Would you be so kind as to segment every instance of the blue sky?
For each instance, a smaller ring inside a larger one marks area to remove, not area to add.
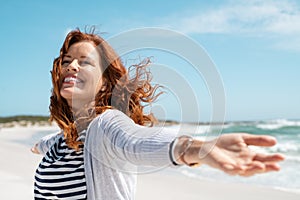
[[[300,1],[287,0],[277,1],[273,0],[257,1],[223,1],[219,0],[205,1],[160,1],[156,0],[148,1],[80,1],[76,0],[50,1],[18,1],[12,0],[1,4],[0,11],[1,36],[0,41],[1,64],[0,73],[1,82],[0,87],[1,97],[0,116],[7,116],[23,114],[49,115],[48,109],[51,86],[50,72],[53,59],[57,56],[65,35],[68,31],[77,27],[83,28],[87,25],[96,25],[99,31],[106,32],[103,37],[108,38],[121,32],[136,28],[151,27],[159,27],[180,32],[193,39],[205,49],[215,64],[223,80],[226,96],[226,120],[256,120],[286,118],[291,119],[299,119],[300,111],[300,65]],[[206,121],[210,118],[211,109],[209,91],[205,91],[205,83],[194,81],[193,74],[186,73],[185,78],[194,89],[195,86],[201,114],[201,120]],[[154,56],[157,64],[167,65],[179,73],[184,61],[157,51],[142,51],[135,54],[143,56]],[[160,105],[165,111],[167,118],[178,120],[181,111],[170,97],[166,96],[161,99]],[[131,55],[127,55],[124,59],[129,59]],[[188,120],[193,121],[192,117]]]

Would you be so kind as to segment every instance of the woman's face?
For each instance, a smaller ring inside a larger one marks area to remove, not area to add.
[[[72,45],[64,56],[62,60],[62,86],[60,90],[61,96],[65,98],[70,106],[76,110],[82,106],[94,100],[95,96],[100,89],[102,84],[101,78],[102,74],[100,64],[100,56],[92,42],[80,42]]]

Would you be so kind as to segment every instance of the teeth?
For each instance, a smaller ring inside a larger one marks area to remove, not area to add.
[[[64,82],[75,82],[77,83],[82,82],[78,79],[73,77],[66,77],[64,80]]]

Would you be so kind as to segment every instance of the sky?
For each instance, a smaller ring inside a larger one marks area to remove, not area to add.
[[[300,119],[300,12],[300,2],[295,0],[255,0],[251,1],[243,0],[179,1],[171,0],[161,1],[157,0],[145,1],[89,1],[69,0],[37,1],[32,0],[22,1],[11,0],[1,3],[0,10],[1,25],[0,50],[1,60],[0,77],[1,81],[0,88],[1,95],[0,116],[27,115],[49,115],[49,100],[51,93],[51,72],[53,59],[57,57],[65,36],[71,30],[78,27],[82,29],[86,26],[95,25],[101,36],[108,40],[126,32],[132,30],[154,27],[179,33],[201,46],[211,60],[219,74],[224,87],[225,101],[225,121],[254,120],[291,119]],[[122,55],[122,59],[128,64],[136,58],[149,56],[153,57],[153,77],[160,77],[155,81],[168,80],[165,84],[167,91],[152,108],[161,118],[185,121],[207,121],[211,119],[214,102],[210,88],[204,75],[193,71],[193,66],[181,56],[157,49],[144,49]],[[195,110],[200,117],[190,114]],[[190,99],[194,94],[195,100]]]

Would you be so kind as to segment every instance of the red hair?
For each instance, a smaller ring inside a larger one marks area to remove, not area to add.
[[[78,149],[81,142],[77,140],[78,136],[78,132],[86,128],[90,121],[98,115],[102,113],[107,109],[117,109],[123,112],[135,121],[135,123],[142,125],[150,124],[151,126],[155,121],[153,114],[144,114],[143,110],[146,105],[154,101],[161,93],[155,95],[158,85],[152,86],[151,83],[151,73],[145,68],[150,64],[150,60],[146,59],[139,64],[131,66],[130,70],[135,68],[135,76],[131,79],[128,73],[120,58],[119,57],[109,44],[92,30],[91,33],[83,33],[78,29],[72,31],[67,35],[60,51],[60,55],[53,61],[52,80],[53,86],[49,109],[50,109],[50,121],[56,121],[59,127],[63,130],[67,145],[72,148]],[[82,41],[91,42],[95,46],[100,56],[100,65],[103,71],[102,78],[103,85],[96,95],[94,100],[94,104],[88,105],[82,110],[80,114],[73,113],[71,107],[63,97],[61,96],[60,91],[62,84],[61,68],[62,59],[72,45]]]

